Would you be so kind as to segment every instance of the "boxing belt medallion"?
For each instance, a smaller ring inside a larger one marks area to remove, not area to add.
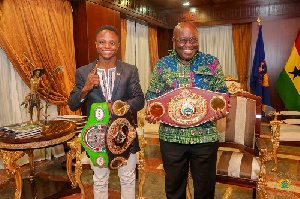
[[[106,136],[106,142],[107,146],[106,146],[109,159],[109,164],[110,168],[114,169],[118,169],[122,166],[127,164],[127,160],[131,153],[136,135],[136,131],[134,127],[132,115],[131,111],[129,111],[129,106],[125,103],[119,100],[114,103],[112,107],[113,113],[110,118],[108,125],[109,127]]]
[[[224,93],[213,92],[195,87],[186,87],[173,90],[157,98],[147,101],[148,105],[148,110],[150,114],[155,117],[159,121],[168,124],[172,126],[185,128],[199,125],[208,121],[214,118],[214,111],[218,109],[222,110],[226,109],[226,112],[229,112],[228,104],[229,98],[228,94]]]
[[[94,166],[105,167],[107,167],[109,163],[109,159],[107,153],[106,154],[105,133],[107,128],[107,124],[109,120],[109,112],[107,102],[102,102],[104,103],[94,103],[91,105],[90,114],[88,120],[81,133],[81,142],[83,147],[84,147]]]

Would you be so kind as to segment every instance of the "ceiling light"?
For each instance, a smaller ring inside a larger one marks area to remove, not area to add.
[[[183,3],[183,6],[189,6],[191,4],[187,1]]]

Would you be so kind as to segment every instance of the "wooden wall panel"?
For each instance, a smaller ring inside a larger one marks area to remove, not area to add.
[[[120,34],[121,32],[121,21],[120,12],[112,10],[96,4],[90,2],[86,2],[87,16],[87,20],[88,48],[89,54],[88,58],[89,62],[93,62],[98,56],[95,45],[96,33],[99,28],[104,25],[111,25],[115,27],[118,30],[119,34],[119,39],[121,39]],[[121,59],[121,47],[120,45],[117,55],[118,59]],[[119,41],[121,44],[121,40]]]
[[[89,63],[88,58],[88,51],[87,24],[86,3],[85,1],[71,1],[72,6],[73,10],[73,30],[74,40],[75,52],[76,66],[77,68],[81,66],[85,65]]]
[[[168,50],[169,50],[173,49],[172,44],[173,30],[170,30],[162,28],[157,28],[157,32],[158,48],[158,52],[159,58],[163,57],[168,55]]]
[[[278,20],[262,21],[262,32],[264,43],[266,63],[267,63],[268,74],[270,87],[271,101],[271,106],[278,111],[285,110],[284,104],[280,98],[278,93],[276,89],[276,83],[279,75],[285,66],[291,53],[292,48],[296,38],[297,33],[300,27],[300,17],[295,18],[285,19]],[[254,56],[256,42],[258,34],[258,28],[257,23],[253,23],[252,34],[252,61]],[[250,66],[252,69],[252,64]]]
[[[99,28],[104,25],[111,25],[115,27],[118,31],[120,36],[121,30],[121,20],[120,13],[118,12],[90,2],[82,1],[71,1],[73,10],[74,36],[75,47],[76,67],[82,66],[94,61],[99,56],[96,50],[95,43],[96,33]],[[121,57],[121,45],[120,47],[117,56],[119,60]],[[121,37],[119,41],[121,42]]]

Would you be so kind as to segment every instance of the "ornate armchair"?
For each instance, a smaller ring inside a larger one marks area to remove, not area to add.
[[[236,92],[235,94],[230,96],[230,101],[231,107],[229,115],[221,120],[218,121],[218,128],[220,132],[221,139],[220,140],[220,147],[218,152],[217,167],[217,182],[251,188],[253,189],[253,198],[256,198],[256,190],[260,176],[260,165],[258,157],[259,153],[256,143],[256,139],[259,138],[260,133],[261,115],[261,98],[246,92]]]
[[[228,116],[218,121],[217,126],[221,136],[220,143],[220,147],[218,151],[217,162],[216,181],[220,183],[235,185],[243,187],[252,188],[253,190],[253,198],[256,198],[256,191],[257,189],[261,199],[262,198],[267,198],[266,189],[266,161],[270,160],[267,155],[270,154],[271,149],[263,140],[259,138],[260,134],[261,114],[261,98],[252,94],[243,91],[232,84],[228,89],[231,94],[230,99],[231,108]],[[192,199],[188,184],[187,187],[187,198]]]
[[[277,166],[278,162],[277,155],[277,150],[279,145],[299,146],[300,142],[300,112],[296,111],[282,111],[280,112],[274,112],[269,115],[274,115],[274,120],[270,121],[272,137],[273,150],[274,166],[272,170],[273,171],[277,171]]]

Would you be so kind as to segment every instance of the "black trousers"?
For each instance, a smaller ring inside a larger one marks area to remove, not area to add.
[[[216,176],[216,165],[218,146],[219,142],[208,143],[198,144],[181,144],[177,143],[167,142],[160,140],[160,146],[161,150],[164,169],[166,174],[165,177],[165,187],[166,195],[168,199],[186,199],[186,189],[188,173],[190,167],[193,180],[194,190],[194,199],[214,199],[215,186]]]

